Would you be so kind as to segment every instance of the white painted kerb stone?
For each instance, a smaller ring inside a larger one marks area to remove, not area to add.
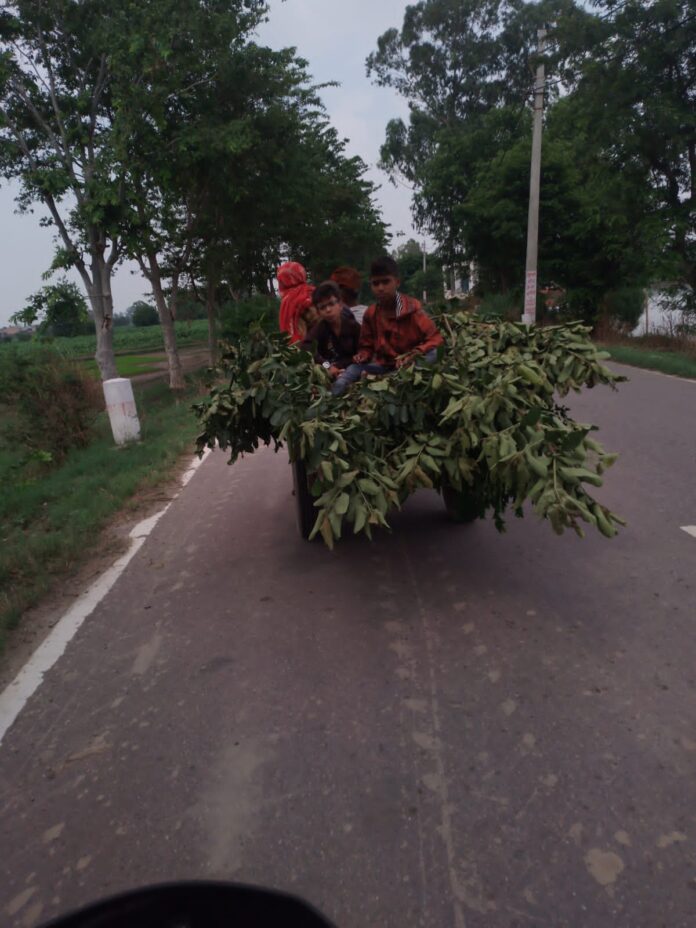
[[[113,434],[116,445],[122,445],[131,441],[136,441],[140,439],[140,426],[131,383],[128,378],[115,378],[103,382],[104,394]]]

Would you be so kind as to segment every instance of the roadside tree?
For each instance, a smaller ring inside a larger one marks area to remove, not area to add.
[[[32,326],[36,325],[41,334],[70,337],[83,334],[92,326],[84,297],[77,286],[66,279],[62,279],[55,284],[45,286],[31,296],[25,307],[11,317],[11,321],[18,325]]]

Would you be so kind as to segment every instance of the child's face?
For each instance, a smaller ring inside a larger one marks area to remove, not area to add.
[[[371,277],[371,288],[378,304],[382,306],[389,306],[393,305],[400,282],[400,278],[390,275]]]
[[[319,318],[335,324],[340,319],[342,308],[342,304],[339,299],[332,295],[319,301],[316,306]]]

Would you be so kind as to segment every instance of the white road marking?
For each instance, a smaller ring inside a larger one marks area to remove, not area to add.
[[[696,538],[696,526],[682,526],[681,529],[688,534],[695,538]]]
[[[112,588],[129,563],[141,548],[148,536],[179,494],[178,492],[167,505],[158,512],[137,524],[130,533],[131,545],[127,552],[99,577],[59,620],[52,631],[38,648],[15,678],[0,695],[0,743],[30,698],[42,683],[44,676],[62,655],[68,644],[82,624]],[[208,448],[201,459],[196,458],[181,480],[182,488],[188,483],[209,453]]]

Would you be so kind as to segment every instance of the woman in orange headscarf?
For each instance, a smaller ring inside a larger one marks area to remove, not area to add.
[[[312,304],[312,295],[314,288],[307,283],[307,276],[305,268],[297,262],[286,262],[278,268],[276,275],[278,280],[281,297],[280,313],[279,322],[281,331],[287,332],[291,343],[302,341],[308,330],[316,320],[316,312]]]

